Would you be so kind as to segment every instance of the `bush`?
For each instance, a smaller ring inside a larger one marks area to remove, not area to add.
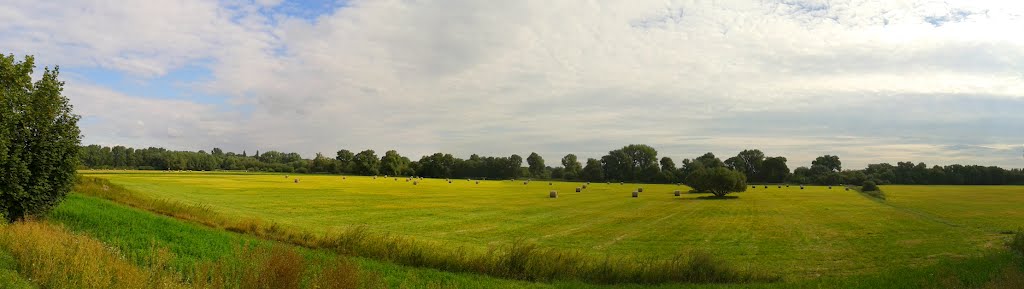
[[[1014,236],[1014,238],[1010,241],[1009,246],[1011,250],[1015,251],[1020,254],[1024,254],[1024,233],[1023,229],[1018,229],[1018,231]]]
[[[879,191],[879,189],[877,185],[874,181],[865,181],[861,189],[865,192],[874,191]]]
[[[31,82],[35,63],[30,55],[21,62],[16,62],[13,55],[7,56],[0,55],[0,122],[0,189],[0,211],[11,221],[23,219],[27,216],[42,214],[61,202],[71,189],[75,176],[79,155],[80,133],[77,123],[80,117],[71,113],[72,107],[67,98],[62,95],[63,83],[58,80],[59,69],[45,69],[39,81]]]
[[[718,167],[714,168],[698,170],[687,177],[687,183],[697,191],[703,193],[711,193],[718,197],[723,197],[728,194],[734,192],[741,192],[746,190],[746,178],[744,174],[724,167]]]

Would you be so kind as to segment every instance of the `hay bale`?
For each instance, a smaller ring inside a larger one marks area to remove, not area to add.
[[[527,185],[528,183],[528,181],[524,181],[523,184],[523,185]]]
[[[582,189],[586,189],[587,187],[586,183],[585,185],[582,185]]]
[[[448,183],[451,184],[452,182],[453,181],[449,180]]]
[[[624,185],[624,182],[620,182],[620,185]]]
[[[845,191],[849,191],[850,190],[848,186],[847,188],[846,186]]]
[[[828,186],[828,189],[832,189],[832,186]]]
[[[377,176],[373,176],[374,181],[376,178],[377,180]]]
[[[804,188],[803,184],[802,186],[801,184],[800,189],[803,190]]]
[[[752,185],[751,187],[752,189],[756,189],[756,186]]]
[[[675,190],[674,192],[674,196],[681,196],[681,191],[679,190]]]
[[[474,183],[478,184],[481,182],[477,181]]]
[[[581,193],[581,189],[582,188],[579,187],[575,188],[575,192],[579,193],[580,191]]]
[[[553,185],[553,183],[551,182],[549,182],[549,186]]]
[[[549,198],[557,198],[557,192],[553,190],[549,192]]]
[[[348,177],[344,177],[343,175],[343,180],[346,180],[347,178]]]
[[[413,185],[417,185],[419,183],[417,181],[413,181]]]
[[[283,175],[285,176],[283,177],[287,179],[288,177],[288,175]]]
[[[638,198],[639,194],[638,196],[639,193],[637,191],[633,191],[635,192],[632,192],[632,197],[634,198]]]
[[[294,179],[294,183],[299,183],[299,179],[295,178],[297,179]]]
[[[643,192],[643,188],[641,187],[640,187],[636,190],[639,192]]]
[[[769,186],[765,185],[764,188],[767,189],[768,187]]]

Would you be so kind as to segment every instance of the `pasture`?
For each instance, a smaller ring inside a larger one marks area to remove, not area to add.
[[[83,175],[100,177],[147,196],[204,205],[226,215],[240,218],[255,217],[320,233],[366,224],[371,230],[416,238],[420,240],[481,250],[519,238],[535,242],[541,246],[574,250],[593,255],[625,255],[659,258],[694,250],[707,251],[735,266],[779,273],[789,280],[871,274],[891,268],[928,266],[949,259],[976,257],[1001,249],[1007,235],[1000,234],[1024,224],[1024,194],[1019,187],[941,186],[883,186],[889,200],[881,203],[840,187],[751,187],[731,200],[699,199],[705,195],[687,194],[686,186],[593,183],[580,193],[574,191],[582,183],[534,181],[524,185],[523,181],[495,180],[480,181],[427,179],[413,183],[400,178],[312,175],[218,173],[123,172],[83,171]],[[644,188],[638,199],[629,197],[639,186]],[[556,200],[548,197],[549,190],[559,191]],[[679,197],[672,196],[675,189],[685,192]]]

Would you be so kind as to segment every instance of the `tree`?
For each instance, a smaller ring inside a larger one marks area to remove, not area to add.
[[[611,151],[601,159],[604,170],[605,177],[609,179],[623,181],[635,181],[648,182],[657,178],[659,172],[657,155],[657,151],[648,145],[638,144],[632,144],[619,149]]]
[[[363,175],[375,175],[379,174],[380,159],[376,156],[374,150],[365,150],[353,156],[353,168],[355,173]]]
[[[543,158],[538,154],[536,152],[532,152],[527,159],[530,175],[534,177],[540,178],[544,178],[544,169],[545,167]]]
[[[718,197],[723,197],[728,194],[734,192],[741,192],[746,190],[747,183],[745,175],[740,172],[723,167],[714,167],[716,168],[701,169],[692,174],[687,177],[687,183],[692,187],[699,192],[711,193]]]
[[[789,178],[790,172],[788,167],[786,157],[768,157],[763,161],[761,170],[759,174],[760,176],[760,180],[764,182],[775,183],[780,183],[784,182]]]
[[[821,166],[829,171],[836,172],[840,172],[842,168],[841,163],[838,156],[826,155],[816,158],[812,163],[812,167],[816,165],[820,165]]]
[[[338,161],[339,171],[342,173],[347,173],[352,171],[352,163],[354,159],[355,154],[348,150],[344,149],[337,151],[335,159]]]
[[[0,214],[10,221],[20,220],[27,216],[44,213],[63,200],[72,187],[79,158],[80,131],[77,125],[80,116],[72,114],[72,106],[62,93],[64,83],[58,80],[59,66],[53,69],[45,68],[41,79],[33,83],[31,78],[34,68],[34,57],[26,56],[22,62],[17,62],[13,55],[6,56],[0,55]]]
[[[522,157],[516,154],[514,154],[509,157],[506,170],[506,176],[512,178],[516,178],[521,175],[522,161],[523,161]]]
[[[388,150],[385,154],[381,159],[380,164],[380,173],[388,175],[402,175],[408,172],[409,159],[401,156],[396,150]]]
[[[593,158],[589,158],[585,167],[582,169],[580,177],[584,180],[590,182],[599,182],[605,179],[602,168],[602,163],[598,160]]]
[[[563,174],[564,178],[570,180],[579,177],[582,169],[582,165],[578,160],[576,155],[572,154],[568,154],[561,159],[564,170]]]
[[[723,163],[728,167],[741,172],[747,176],[748,180],[755,181],[764,181],[759,178],[759,174],[763,167],[763,164],[765,157],[764,153],[756,149],[742,150],[737,156],[728,159]]]

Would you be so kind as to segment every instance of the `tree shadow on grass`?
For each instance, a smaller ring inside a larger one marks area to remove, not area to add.
[[[740,198],[737,196],[720,196],[722,197],[712,195],[710,196],[704,196],[698,197],[695,199],[704,200],[727,200]]]

